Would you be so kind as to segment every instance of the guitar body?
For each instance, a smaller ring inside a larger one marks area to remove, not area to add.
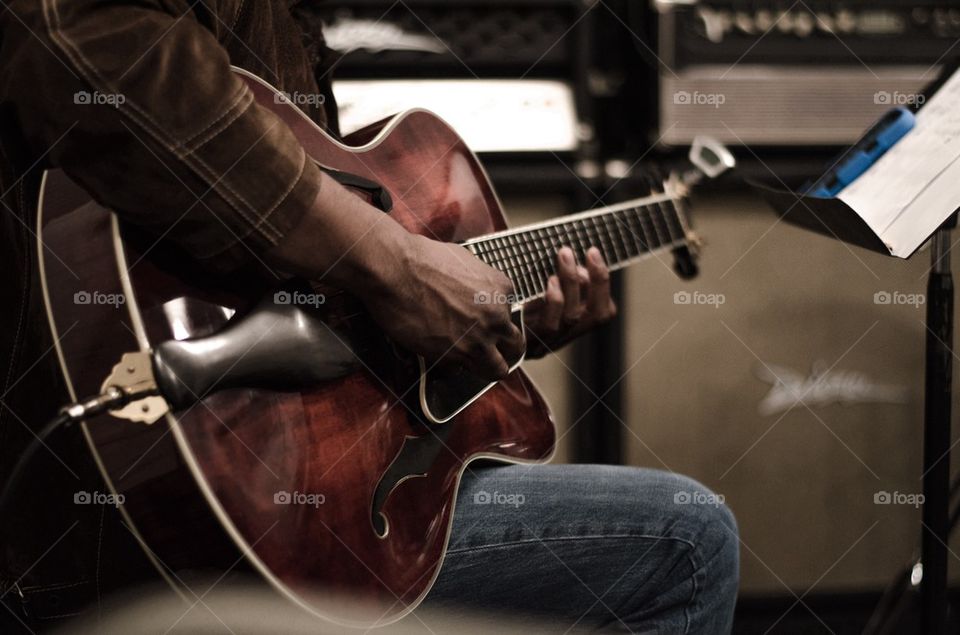
[[[317,308],[326,322],[365,351],[357,365],[335,378],[302,391],[235,388],[217,392],[150,425],[100,415],[82,427],[110,491],[122,498],[120,511],[163,577],[191,604],[219,577],[253,574],[310,612],[335,622],[370,626],[398,620],[424,599],[440,569],[448,539],[459,479],[470,462],[481,457],[513,462],[545,462],[553,454],[555,431],[548,406],[520,368],[444,424],[427,421],[419,405],[419,367],[386,343],[347,291],[317,287],[327,300]],[[45,299],[65,379],[74,398],[96,393],[124,352],[153,349],[163,342],[211,335],[234,314],[248,311],[270,287],[252,278],[215,276],[198,269],[171,246],[146,239],[93,201],[60,171],[49,171],[44,178],[37,232]],[[293,105],[275,100],[274,88],[241,71],[260,104],[271,109],[293,130],[311,157],[321,165],[375,181],[387,190],[394,203],[389,215],[409,231],[453,243],[506,228],[502,209],[477,158],[449,126],[427,111],[413,111],[355,133],[344,146],[327,135]],[[341,594],[368,602],[360,609],[330,600]]]

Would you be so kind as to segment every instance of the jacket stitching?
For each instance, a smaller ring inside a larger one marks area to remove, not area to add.
[[[253,100],[246,98],[252,94],[247,87],[243,86],[234,100],[217,118],[209,122],[206,126],[184,139],[182,144],[188,152],[194,152],[227,127],[248,109]],[[201,139],[197,140],[201,135],[206,135]],[[216,126],[216,130],[210,130]]]
[[[124,104],[129,104],[129,108],[117,107],[120,111],[125,112],[145,131],[172,154],[208,182],[208,186],[216,190],[221,196],[242,218],[246,222],[272,244],[276,244],[283,235],[265,217],[255,221],[244,209],[217,187],[218,183],[251,211],[254,207],[241,195],[233,189],[225,179],[226,175],[214,179],[216,173],[197,155],[181,152],[178,148],[178,144],[167,141],[166,136],[161,127],[152,117],[132,100],[128,98]],[[84,55],[60,27],[57,0],[43,0],[44,17],[50,39],[70,58],[84,78],[92,86],[101,86],[115,92],[108,82],[99,76],[94,66]],[[141,116],[145,121],[139,120],[134,114]]]

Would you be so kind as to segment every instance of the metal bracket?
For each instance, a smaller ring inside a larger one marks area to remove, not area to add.
[[[153,371],[151,352],[136,352],[134,353],[124,353],[119,363],[115,365],[101,387],[101,393],[109,393],[111,388],[121,391],[130,402],[120,408],[109,410],[110,414],[115,417],[148,424],[154,423],[169,411],[168,403],[159,394]]]

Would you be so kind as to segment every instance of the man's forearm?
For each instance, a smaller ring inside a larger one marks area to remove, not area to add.
[[[267,255],[268,261],[285,271],[317,281],[323,281],[363,296],[367,291],[374,292],[378,286],[385,284],[389,272],[396,268],[397,259],[401,258],[412,235],[386,214],[352,193],[326,174],[321,175],[321,186],[312,206],[299,222]]]
[[[296,225],[317,194],[320,174],[288,127],[267,109],[258,105],[244,82],[231,72],[231,58],[212,32],[197,20],[192,4],[184,0],[48,0],[12,0],[8,9],[0,12],[0,97],[10,106],[27,156],[26,165],[42,159],[46,165],[61,168],[103,205],[112,209],[125,221],[176,242],[211,268],[227,270],[246,263],[275,247]],[[204,2],[204,11],[215,11],[223,2]],[[226,25],[233,15],[224,16],[219,20]]]

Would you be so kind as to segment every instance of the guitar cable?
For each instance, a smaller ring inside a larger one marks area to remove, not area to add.
[[[68,404],[60,409],[57,415],[40,429],[18,458],[7,478],[0,495],[0,518],[7,517],[7,507],[23,476],[27,467],[34,458],[41,447],[47,447],[46,440],[59,430],[73,429],[74,424],[106,411],[118,409],[134,401],[156,394],[156,387],[145,386],[140,389],[131,389],[110,384],[101,394],[73,403]]]

